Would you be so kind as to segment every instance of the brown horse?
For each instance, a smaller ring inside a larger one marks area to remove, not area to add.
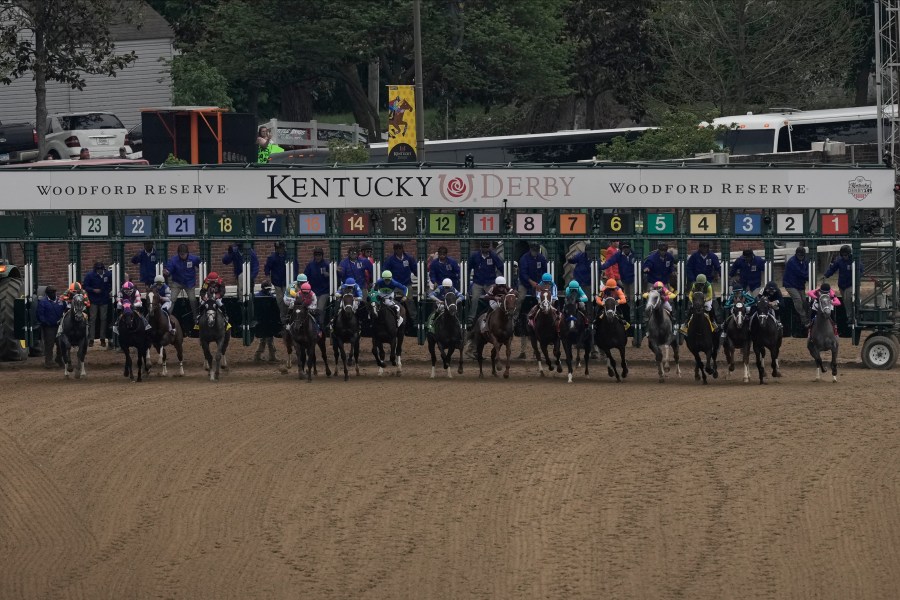
[[[184,376],[183,357],[183,333],[179,321],[166,314],[161,308],[161,301],[158,290],[155,285],[147,295],[148,311],[147,317],[152,329],[151,342],[153,347],[159,354],[159,363],[162,367],[162,376],[167,376],[167,359],[166,346],[171,345],[175,349],[179,365],[179,376]],[[174,331],[170,331],[169,326],[171,321]],[[147,360],[148,369],[152,361]]]
[[[399,96],[390,103],[389,122],[388,132],[390,137],[395,137],[398,135],[406,135],[408,129],[408,125],[404,118],[404,114],[408,111],[413,111],[413,106],[405,99],[401,99]]]
[[[499,350],[502,346],[506,346],[506,359],[503,377],[508,379],[512,339],[514,335],[514,320],[513,316],[516,310],[517,297],[515,291],[510,290],[504,296],[499,307],[478,317],[474,327],[474,340],[479,368],[479,377],[483,377],[483,347],[488,343],[492,344],[491,358],[492,368],[492,375],[497,376],[496,364]]]

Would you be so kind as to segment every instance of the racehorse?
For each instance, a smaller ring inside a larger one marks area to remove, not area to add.
[[[220,367],[227,370],[227,360],[225,356],[230,337],[224,314],[219,310],[215,298],[209,297],[202,300],[202,307],[206,315],[200,319],[199,341],[205,358],[205,369],[209,371],[210,381],[218,381],[220,374]],[[214,342],[217,347],[215,357],[211,353],[210,346]]]
[[[73,370],[70,355],[71,348],[77,348],[76,355],[77,363],[74,376],[79,379],[86,376],[85,363],[85,357],[88,345],[88,322],[85,318],[84,313],[85,306],[82,294],[75,294],[71,301],[72,308],[63,316],[61,332],[57,338],[59,353],[64,361],[64,374],[67,378]]]
[[[627,342],[627,337],[624,323],[617,317],[618,303],[615,297],[609,296],[604,298],[602,311],[594,321],[594,342],[598,348],[605,352],[607,359],[608,375],[615,378],[618,383],[625,379],[629,371],[625,357],[625,350]],[[619,350],[622,372],[620,377],[615,360],[612,354],[614,348]]]
[[[573,382],[573,347],[580,351],[584,350],[584,358],[585,376],[589,376],[589,360],[593,344],[593,334],[590,324],[590,318],[578,309],[579,299],[573,294],[567,295],[563,307],[563,312],[559,324],[559,339],[562,344],[565,354],[568,373],[568,384]]]
[[[440,354],[443,367],[446,371],[448,378],[452,378],[450,365],[454,351],[458,351],[459,357],[458,374],[463,374],[463,336],[461,323],[457,315],[458,311],[457,296],[451,292],[446,294],[432,323],[432,330],[427,335],[428,347],[432,362],[431,373],[431,379],[435,378],[435,367],[437,359],[435,351],[436,345]]]
[[[538,309],[532,323],[529,323],[530,339],[534,355],[538,357],[539,376],[544,377],[543,363],[540,357],[542,353],[550,372],[553,372],[553,365],[548,353],[548,348],[552,343],[557,373],[562,371],[560,357],[560,343],[558,326],[559,320],[559,312],[552,306],[551,296],[548,291],[540,291],[538,298]]]
[[[297,357],[298,378],[302,378],[305,368],[307,381],[311,383],[313,371],[316,361],[316,346],[321,344],[315,321],[310,314],[308,306],[300,302],[296,302],[290,311],[289,331],[293,347]],[[331,373],[325,352],[323,343],[323,358],[326,368],[326,376],[330,377]]]
[[[408,111],[413,111],[413,106],[405,99],[401,99],[399,96],[389,103],[389,123],[388,132],[390,137],[395,137],[398,135],[405,135],[408,129],[408,125],[403,115]]]
[[[782,377],[779,369],[778,358],[783,335],[778,326],[774,309],[778,304],[769,302],[762,297],[756,304],[756,310],[751,317],[750,334],[759,374],[760,384],[766,383],[764,361],[766,350],[770,352],[773,377]]]
[[[517,297],[515,291],[511,290],[504,295],[499,307],[478,317],[474,326],[474,342],[479,368],[479,377],[483,377],[483,347],[490,342],[492,346],[491,357],[492,375],[497,376],[496,364],[499,350],[502,346],[506,346],[506,359],[503,377],[508,379],[512,340],[514,335],[514,321],[513,314],[515,313]],[[484,323],[484,330],[481,329]]]
[[[718,378],[718,374],[716,362],[716,356],[718,349],[718,338],[713,332],[705,311],[705,295],[701,292],[692,292],[691,297],[691,317],[686,336],[686,344],[689,351],[693,354],[695,361],[695,380],[702,380],[703,384],[708,384],[707,373],[711,374],[714,378]],[[706,355],[705,366],[701,357],[701,353]]]
[[[382,377],[386,366],[384,344],[388,344],[390,363],[397,368],[394,375],[402,376],[402,359],[401,355],[404,336],[403,327],[398,326],[398,314],[392,307],[382,304],[376,299],[370,299],[366,305],[372,326],[372,352],[378,366],[378,375]],[[396,303],[400,308],[399,315],[407,323],[405,307],[400,303]],[[384,293],[394,294],[392,289]]]
[[[343,345],[350,344],[350,358],[355,367],[356,375],[360,374],[358,362],[360,338],[361,333],[359,320],[356,315],[356,300],[353,295],[348,293],[342,296],[337,313],[333,321],[331,336],[335,362],[337,366],[339,358],[343,365],[344,381],[348,381],[347,354]]]
[[[817,301],[818,308],[807,343],[808,349],[817,366],[816,380],[820,381],[824,369],[821,352],[826,351],[831,351],[831,363],[832,381],[837,382],[837,361],[839,341],[834,332],[833,309],[833,301],[828,293],[820,295]]]
[[[673,350],[676,373],[680,378],[681,374],[679,362],[678,344],[674,332],[673,323],[671,317],[665,307],[658,290],[650,290],[645,309],[648,321],[647,330],[648,346],[654,354],[659,376],[659,382],[663,383],[669,372],[669,348]],[[662,350],[665,346],[665,356]]]
[[[184,376],[183,357],[183,331],[178,320],[166,315],[161,308],[159,293],[153,288],[147,295],[147,302],[148,310],[147,317],[151,327],[151,342],[153,347],[159,354],[159,362],[162,366],[162,375],[167,377],[167,359],[166,346],[170,345],[174,346],[179,364],[179,376]],[[146,363],[149,369],[153,362],[149,360],[149,350]],[[174,333],[169,331],[169,323],[170,319],[174,329]]]
[[[119,333],[119,343],[125,355],[124,376],[135,382],[132,359],[130,353],[130,348],[134,347],[136,351],[137,373],[136,382],[142,382],[142,372],[148,372],[147,361],[147,356],[151,342],[151,333],[146,329],[143,321],[133,309],[131,303],[126,301],[123,305],[123,310],[117,322],[117,329]]]
[[[734,357],[736,350],[740,347],[742,354],[742,359],[744,370],[743,381],[748,383],[750,379],[749,368],[749,361],[751,348],[750,321],[745,315],[745,308],[743,302],[736,302],[731,309],[731,317],[725,324],[725,334],[724,351],[728,367],[729,374],[735,370]]]

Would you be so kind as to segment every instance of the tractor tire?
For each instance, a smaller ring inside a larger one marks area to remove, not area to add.
[[[27,354],[21,346],[15,334],[15,301],[22,297],[23,280],[19,278],[10,276],[0,280],[0,361],[20,361],[25,360]]]
[[[881,370],[890,370],[896,364],[899,350],[895,341],[890,337],[886,335],[875,334],[868,337],[863,345],[861,354],[862,360],[865,366],[870,369]]]

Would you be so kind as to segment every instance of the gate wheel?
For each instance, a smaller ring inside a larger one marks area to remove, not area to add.
[[[878,370],[888,370],[892,368],[897,361],[899,349],[895,341],[889,336],[879,334],[875,334],[866,339],[861,352],[862,360],[867,368]]]

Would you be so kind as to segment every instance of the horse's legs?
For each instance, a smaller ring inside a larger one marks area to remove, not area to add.
[[[679,350],[677,341],[673,340],[671,343],[671,347],[673,352],[673,360],[675,365],[677,377],[681,377],[681,372],[679,358]]]
[[[658,379],[660,383],[663,383],[665,379],[665,373],[663,367],[663,352],[661,347],[653,340],[649,338],[648,343],[648,347],[654,355],[658,373]]]
[[[508,379],[509,377],[510,362],[512,341],[512,337],[507,340],[505,344],[506,350],[506,360],[504,373],[503,375],[504,379]]]
[[[832,381],[837,383],[837,366],[838,348],[838,344],[836,339],[831,351],[831,361]]]
[[[543,378],[544,374],[543,371],[543,367],[540,350],[539,351],[536,333],[532,332],[529,337],[533,351],[533,355],[538,358],[537,359],[539,369],[539,373]]]
[[[137,371],[138,369],[137,378],[136,382],[142,382],[142,372],[146,367],[146,359],[147,349],[146,348],[142,349],[137,349]]]
[[[355,334],[353,340],[351,344],[351,348],[353,359],[353,364],[355,368],[356,376],[360,375],[359,362],[359,354],[360,338],[358,334]]]
[[[496,377],[497,375],[496,364],[498,356],[498,350],[496,346],[492,343],[491,357],[492,375]]]
[[[743,345],[742,350],[742,360],[744,371],[743,382],[748,383],[750,380],[750,369],[749,365],[750,361],[750,346],[749,342]]]
[[[79,347],[76,353],[77,361],[77,373],[76,377],[80,379],[86,377],[85,361],[88,345],[87,337],[85,336],[79,344]]]
[[[328,363],[327,354],[326,344],[324,336],[319,339],[318,343],[321,353],[326,372],[326,377],[330,377],[332,374],[330,367]],[[337,363],[335,360],[335,369],[337,369]]]
[[[816,373],[816,381],[821,381],[821,375],[824,369],[820,350],[810,340],[807,344],[808,349],[815,363],[817,368]]]
[[[735,357],[736,349],[728,337],[723,344],[723,350],[727,366],[728,366],[728,371],[726,374],[726,378],[729,378],[731,372],[735,371],[734,355]]]
[[[627,340],[619,347],[620,359],[622,370],[622,379],[626,378],[629,371],[625,357],[625,351]],[[620,381],[617,376],[617,382],[621,382]]]
[[[759,376],[760,384],[765,384],[765,373],[764,358],[765,348],[755,342],[753,344],[753,350],[755,354],[757,367]]]
[[[703,384],[707,384],[706,373],[704,369],[704,364],[699,351],[691,351],[694,357],[695,367],[695,380],[700,381],[702,375],[702,380]]]
[[[430,354],[431,360],[431,371],[430,378],[434,379],[436,375],[436,362],[437,360],[435,350],[435,342],[433,338],[429,337],[428,342],[428,349]]]
[[[556,363],[556,372],[560,373],[562,372],[560,356],[561,358],[560,343],[558,337],[554,342],[553,348],[554,350],[554,356]]]
[[[567,368],[568,383],[572,383],[573,373],[573,358],[574,360],[572,344],[567,341],[563,343],[563,351],[564,351]]]
[[[457,371],[459,375],[463,374],[463,353],[465,345],[465,341],[464,336],[461,336],[457,347],[458,353],[458,369]]]
[[[130,352],[130,348],[123,343],[122,348],[125,359],[123,377],[130,378],[133,382],[134,378],[132,368],[132,364]]]

